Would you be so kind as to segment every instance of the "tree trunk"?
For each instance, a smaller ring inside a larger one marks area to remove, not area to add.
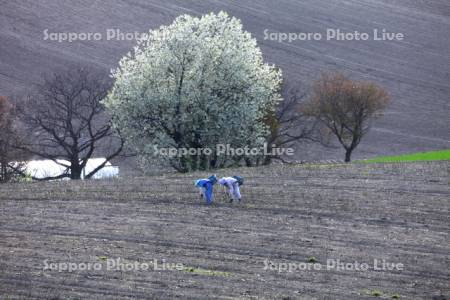
[[[0,182],[6,182],[7,180],[7,174],[6,165],[3,160],[0,164],[1,168],[0,173]]]
[[[70,178],[73,180],[80,180],[81,178],[82,170],[81,166],[73,165],[71,167],[71,171]]]
[[[273,157],[271,155],[267,155],[263,157],[263,160],[262,165],[266,166],[271,164],[272,162]],[[259,163],[258,164],[259,166]]]
[[[247,157],[244,158],[244,160],[247,168],[248,167],[252,167],[253,165],[252,160],[251,162],[251,158]]]
[[[348,163],[352,160],[351,159],[352,149],[347,149],[346,151],[345,158],[345,162]]]

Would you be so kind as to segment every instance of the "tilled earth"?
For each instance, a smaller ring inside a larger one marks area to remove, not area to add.
[[[450,292],[450,217],[449,162],[409,164],[283,166],[221,171],[221,175],[239,172],[247,178],[243,189],[244,202],[230,204],[220,189],[216,189],[215,204],[209,207],[203,204],[193,186],[193,179],[204,174],[182,175],[102,181],[31,183],[0,185],[0,299],[173,299],[381,299],[448,299]],[[123,263],[117,266],[118,258]],[[73,270],[63,270],[71,266]]]

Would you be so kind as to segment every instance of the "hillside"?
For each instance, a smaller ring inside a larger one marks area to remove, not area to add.
[[[214,11],[224,10],[241,19],[245,28],[257,38],[267,60],[281,67],[290,82],[302,81],[306,87],[323,70],[343,70],[355,78],[372,80],[387,88],[392,96],[393,102],[385,117],[376,123],[368,138],[355,153],[355,158],[450,148],[449,94],[450,90],[450,4],[447,0],[311,0],[298,1],[290,0],[233,1],[137,0],[92,1],[84,0],[71,1],[67,0],[16,1],[0,0],[0,94],[7,95],[27,90],[40,80],[42,74],[71,64],[96,66],[107,72],[116,66],[119,59],[134,46],[134,41],[99,40],[68,42],[44,40],[44,32],[99,32],[103,34],[109,29],[118,29],[122,32],[145,32],[149,29],[169,24],[176,16],[186,13],[196,15]],[[337,41],[333,40],[280,42],[264,39],[266,29],[270,32],[324,32],[328,28],[337,28],[343,31],[371,32],[376,29],[405,34],[404,41]],[[329,150],[327,157],[321,148],[314,147],[299,154],[303,157],[319,158],[341,157],[341,150]]]
[[[207,174],[178,175],[109,181],[61,182],[9,184],[0,187],[0,295],[6,299],[330,299],[433,299],[450,299],[450,243],[448,162],[399,164],[295,166],[276,166],[254,169],[226,170],[230,174],[237,171],[247,179],[243,189],[243,203],[231,203],[218,189],[215,204],[210,207],[204,205],[193,186],[194,179]],[[163,264],[182,264],[175,270],[161,269]],[[123,263],[131,264],[131,269],[116,268],[118,258]],[[143,269],[145,264],[151,264],[157,259],[158,269]],[[332,266],[339,261],[354,267]],[[99,266],[94,269],[86,269],[87,264]],[[70,273],[67,269],[69,263],[75,264]]]

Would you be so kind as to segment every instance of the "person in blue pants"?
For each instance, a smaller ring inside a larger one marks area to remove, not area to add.
[[[205,179],[200,179],[196,180],[195,185],[200,191],[200,197],[204,198],[205,199],[207,204],[211,204],[213,201],[213,188],[214,184],[218,181],[215,175],[213,175]]]

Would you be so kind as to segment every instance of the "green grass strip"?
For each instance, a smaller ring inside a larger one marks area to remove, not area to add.
[[[373,163],[396,162],[407,162],[430,161],[441,161],[450,160],[450,150],[439,150],[441,151],[436,151],[422,152],[402,155],[394,156],[386,156],[374,158],[372,159],[362,160],[359,162],[368,163]]]

